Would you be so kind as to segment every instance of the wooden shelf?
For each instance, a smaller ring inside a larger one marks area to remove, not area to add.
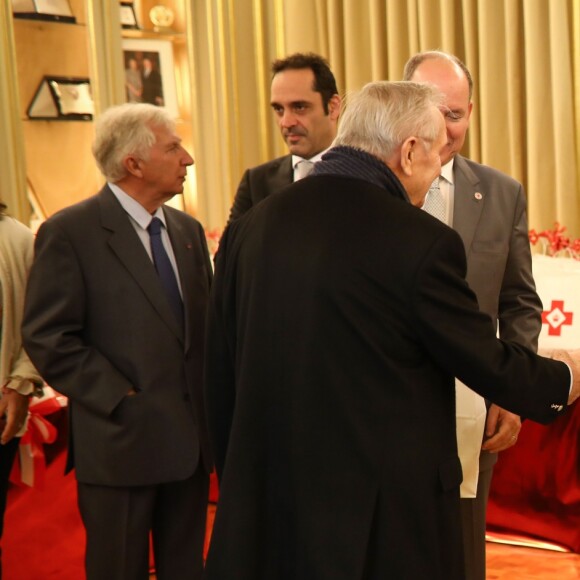
[[[188,150],[193,150],[191,75],[187,14],[185,0],[164,0],[164,4],[174,11],[175,18],[170,31],[156,31],[148,18],[149,11],[158,0],[140,0],[135,20],[148,26],[144,29],[121,28],[116,18],[115,3],[94,3],[90,0],[69,0],[76,22],[16,17],[7,7],[2,13],[12,17],[0,62],[9,64],[14,70],[14,92],[8,86],[7,93],[11,103],[10,119],[17,119],[10,141],[16,143],[10,148],[21,151],[17,159],[19,164],[10,182],[18,192],[16,197],[24,199],[31,193],[35,206],[47,217],[63,207],[92,195],[102,186],[104,180],[97,170],[91,151],[94,134],[93,121],[32,120],[27,117],[27,109],[43,77],[48,76],[89,78],[97,115],[109,106],[123,102],[125,95],[122,47],[125,40],[155,40],[172,45],[172,66],[175,76],[177,130]],[[189,191],[185,197],[195,199],[195,192]],[[185,208],[193,208],[194,202],[185,202]],[[29,191],[22,191],[27,180]]]
[[[176,44],[186,44],[187,38],[185,34],[177,32],[173,33],[157,32],[153,30],[137,29],[122,29],[122,37],[129,39],[145,39],[166,40]]]

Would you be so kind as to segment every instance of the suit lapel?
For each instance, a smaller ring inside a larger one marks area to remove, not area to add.
[[[267,187],[272,191],[279,191],[289,185],[293,182],[293,177],[292,158],[290,154],[282,158],[281,158],[277,168],[272,177],[271,183]]]
[[[466,254],[469,254],[471,246],[481,215],[485,201],[485,193],[479,189],[480,185],[479,180],[461,156],[456,156],[454,163],[454,204],[453,227],[459,234],[463,241]]]
[[[154,267],[144,247],[126,213],[107,185],[101,192],[99,196],[102,224],[103,228],[110,233],[108,243],[112,250],[142,290],[153,307],[175,335],[183,341],[183,332],[175,318]]]

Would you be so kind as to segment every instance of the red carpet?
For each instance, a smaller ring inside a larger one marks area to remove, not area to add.
[[[10,489],[6,514],[4,537],[2,543],[3,580],[81,580],[85,578],[83,562],[85,535],[76,505],[76,484],[73,473],[64,477],[65,453],[61,451],[51,463],[46,474],[44,489],[18,488],[14,487]]]
[[[517,445],[501,454],[494,475],[488,513],[488,530],[539,539],[566,547],[580,553],[580,403],[547,428],[528,421],[524,423]],[[85,536],[76,503],[76,485],[74,474],[64,475],[66,430],[65,411],[61,410],[49,417],[58,429],[58,437],[54,443],[45,446],[47,467],[44,485],[38,488],[12,487],[9,493],[2,550],[4,580],[85,580],[83,564]],[[215,508],[210,504],[208,511],[208,545]],[[218,493],[216,481],[213,477],[209,499],[216,502]]]
[[[536,538],[563,546],[580,553],[580,404],[578,404],[551,426],[545,427],[526,421],[516,446],[501,454],[495,470],[488,513],[488,529],[505,533]],[[3,580],[85,580],[83,562],[85,537],[76,503],[76,485],[74,474],[64,475],[66,430],[65,411],[61,410],[48,418],[59,428],[56,442],[45,447],[48,464],[43,488],[12,487],[9,494],[2,547],[3,567]],[[208,544],[215,508],[211,504],[208,511]],[[210,500],[217,501],[217,484],[212,477]]]
[[[77,507],[76,484],[74,473],[64,474],[66,455],[66,410],[62,409],[47,418],[58,427],[58,435],[55,443],[45,446],[47,468],[43,488],[10,487],[2,544],[3,580],[85,580],[84,557],[85,534]],[[206,541],[206,552],[208,545],[216,506],[210,505],[208,511],[208,533]],[[209,500],[217,501],[217,482],[212,476]]]

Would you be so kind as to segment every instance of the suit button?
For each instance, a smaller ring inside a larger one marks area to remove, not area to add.
[[[184,393],[183,395],[183,399],[186,401],[189,401],[190,400],[190,396],[189,393]]]

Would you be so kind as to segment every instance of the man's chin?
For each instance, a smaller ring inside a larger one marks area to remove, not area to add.
[[[304,145],[301,139],[296,141],[291,141],[286,138],[286,144],[290,153],[298,156],[303,157],[305,152]]]
[[[441,162],[441,166],[445,165],[454,158],[458,151],[457,151],[451,147],[446,146],[440,155]]]
[[[165,197],[165,201],[169,201],[170,200],[177,195],[182,195],[184,191],[184,189],[182,186],[180,190],[177,190],[171,193],[167,192],[164,197]]]

